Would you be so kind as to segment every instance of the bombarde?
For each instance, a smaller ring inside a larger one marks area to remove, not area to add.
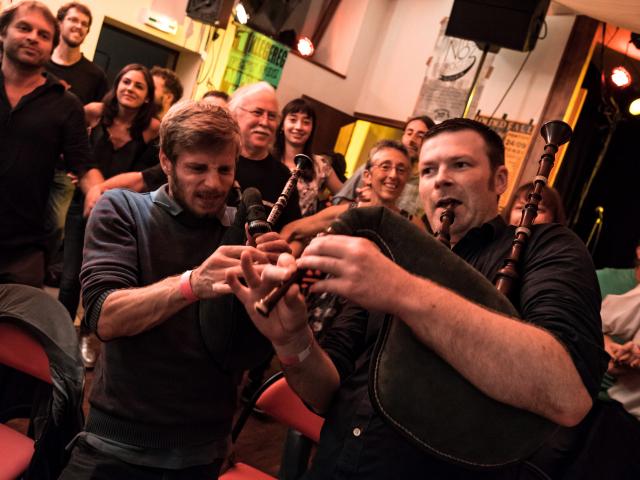
[[[298,180],[303,172],[313,168],[313,160],[308,156],[304,154],[297,154],[294,158],[296,168],[293,169],[290,176],[278,198],[271,210],[267,219],[267,222],[273,227],[286,207],[290,198],[296,187]]]
[[[508,297],[519,278],[518,265],[527,242],[531,234],[531,226],[537,215],[538,207],[542,197],[542,191],[547,184],[549,175],[555,162],[555,156],[559,147],[570,140],[572,133],[571,127],[563,121],[555,120],[546,123],[542,126],[540,134],[545,140],[546,144],[539,163],[538,171],[533,181],[533,188],[527,197],[527,202],[523,210],[522,217],[516,230],[512,246],[509,254],[504,261],[503,267],[498,270],[494,283],[499,291]]]

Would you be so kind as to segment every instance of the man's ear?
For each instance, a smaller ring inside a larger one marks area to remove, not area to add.
[[[495,190],[497,195],[502,195],[506,191],[508,184],[508,169],[503,165],[498,166],[494,175],[494,184]]]
[[[362,173],[362,178],[361,185],[364,186],[370,186],[371,184],[371,172],[367,169],[365,168]]]
[[[171,162],[166,155],[162,150],[160,150],[159,155],[160,164],[163,171],[167,177],[171,176],[172,167]]]
[[[166,92],[163,95],[163,107],[166,103],[167,110],[174,104],[175,100],[174,96],[172,93]]]

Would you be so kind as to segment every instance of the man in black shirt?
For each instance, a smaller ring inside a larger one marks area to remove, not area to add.
[[[242,138],[242,147],[236,179],[242,190],[251,187],[257,188],[261,191],[263,200],[267,207],[273,206],[290,176],[290,171],[270,154],[270,149],[274,141],[279,115],[277,99],[273,87],[266,82],[257,82],[240,88],[234,92],[229,103],[229,109],[239,125]],[[284,211],[276,225],[275,231],[279,231],[286,224],[301,217],[297,193],[295,189]]]
[[[69,2],[58,8],[57,17],[60,28],[59,42],[46,66],[47,71],[55,75],[68,91],[77,96],[83,105],[101,100],[107,89],[107,80],[103,71],[82,55],[80,48],[88,33],[92,22],[91,12],[88,7],[77,2]],[[50,194],[47,219],[47,227],[51,232],[51,251],[52,257],[47,276],[47,283],[57,287],[62,267],[62,252],[61,247],[66,217],[75,189],[72,179],[64,169],[64,162],[62,158],[56,169]]]
[[[91,167],[88,142],[82,107],[77,98],[67,92],[59,82],[45,73],[44,67],[58,41],[58,24],[52,13],[41,2],[22,2],[4,11],[0,17],[0,37],[3,47],[0,83],[0,197],[0,282],[23,283],[41,287],[44,273],[44,254],[48,241],[48,233],[45,227],[46,207],[55,166],[62,154],[68,169],[80,177],[80,186],[85,192],[93,185],[103,180],[99,170]]]
[[[290,384],[308,404],[327,415],[310,478],[433,478],[518,478],[522,464],[490,472],[472,471],[425,453],[385,421],[373,410],[367,388],[373,344],[380,326],[372,312],[389,312],[408,326],[418,341],[426,345],[490,398],[535,413],[560,425],[571,426],[579,423],[590,409],[606,365],[600,328],[598,287],[593,266],[584,246],[576,236],[560,225],[535,225],[520,268],[522,276],[514,301],[523,322],[480,306],[425,278],[414,276],[382,255],[369,240],[332,235],[314,239],[297,263],[290,257],[281,257],[279,267],[268,268],[260,278],[245,260],[243,264],[248,287],[243,286],[232,272],[226,276],[234,292],[242,300],[256,325],[272,342]],[[514,231],[497,216],[498,197],[506,189],[507,177],[502,140],[487,127],[471,120],[453,119],[436,126],[426,134],[419,161],[420,195],[431,225],[440,225],[439,217],[446,205],[453,205],[456,219],[451,228],[452,250],[492,281],[509,250]],[[312,285],[311,292],[330,292],[344,296],[354,303],[337,318],[319,346],[307,325],[305,306],[295,285],[266,320],[256,314],[252,304],[275,284],[297,268],[326,271],[331,276]]]
[[[90,29],[92,18],[91,12],[87,6],[77,2],[69,2],[58,9],[57,16],[60,27],[60,42],[53,52],[50,60],[47,65],[47,70],[59,78],[65,87],[79,98],[83,105],[93,102],[101,101],[107,90],[107,80],[103,71],[97,66],[85,58],[80,50],[80,46],[84,41]]]

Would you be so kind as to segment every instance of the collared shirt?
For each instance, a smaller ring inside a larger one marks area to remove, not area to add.
[[[351,304],[338,317],[321,342],[340,374],[341,385],[327,414],[314,464],[308,479],[350,479],[425,478],[452,479],[517,478],[520,466],[489,472],[473,472],[437,459],[415,447],[375,413],[368,395],[369,365],[377,334],[382,324],[382,316],[371,314]],[[591,260],[581,241],[569,230],[558,225],[539,225],[534,228],[522,262],[520,290],[515,302],[522,318],[549,331],[567,348],[588,391],[595,396],[608,358],[603,350],[600,329],[598,285]],[[512,245],[514,228],[508,226],[499,218],[472,230],[456,246],[453,251],[492,281]]]
[[[52,76],[45,74],[46,82],[21,98],[18,104],[12,109],[6,94],[3,75],[0,70],[0,251],[6,252],[10,248],[18,248],[30,246],[43,247],[46,241],[45,221],[46,209],[56,164],[62,154],[67,169],[79,176],[94,165],[91,161],[83,108],[75,96],[65,91],[63,86]]]

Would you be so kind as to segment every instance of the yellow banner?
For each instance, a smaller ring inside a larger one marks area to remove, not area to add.
[[[289,51],[288,47],[274,40],[243,25],[236,25],[235,37],[231,49],[221,86],[221,90],[231,93],[240,86],[264,80],[271,84],[274,88],[278,85]]]

